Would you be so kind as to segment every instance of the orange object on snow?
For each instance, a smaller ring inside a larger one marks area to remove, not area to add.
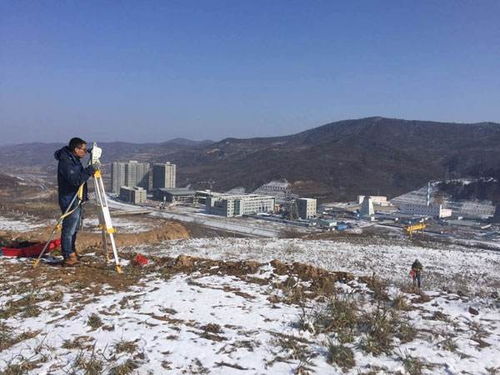
[[[20,247],[12,247],[6,246],[1,248],[1,255],[9,257],[35,257],[39,256],[43,249],[46,243],[42,242],[38,242],[34,243],[30,243],[28,246]],[[61,242],[59,238],[54,240],[50,241],[46,250],[46,253],[53,251],[60,247]]]

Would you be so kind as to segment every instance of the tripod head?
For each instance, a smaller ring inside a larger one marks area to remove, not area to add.
[[[90,154],[90,158],[89,163],[94,166],[99,167],[101,163],[100,162],[100,158],[102,154],[102,150],[101,148],[97,146],[96,142],[93,142],[92,146],[88,151]]]

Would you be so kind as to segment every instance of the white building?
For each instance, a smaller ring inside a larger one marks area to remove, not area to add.
[[[132,203],[135,204],[145,203],[147,198],[147,191],[144,189],[140,187],[132,187],[122,186],[120,189],[120,199],[126,202]]]
[[[441,218],[450,217],[452,216],[452,210],[443,208],[443,205],[435,205],[417,204],[405,203],[399,205],[399,209],[401,213],[420,216],[424,216]]]
[[[450,197],[443,196],[437,201],[431,197],[438,195],[439,193],[438,182],[432,182],[432,183],[422,187],[419,189],[394,198],[390,202],[395,206],[400,207],[405,204],[418,205],[427,205],[428,202],[431,205],[442,204],[444,208],[452,210],[454,216],[461,216],[467,218],[473,218],[484,219],[493,216],[495,211],[495,205],[490,201],[452,200]],[[467,183],[467,180],[455,180],[459,182]]]
[[[317,216],[317,200],[312,198],[297,198],[296,201],[298,212],[298,216],[303,219],[307,219],[312,218]]]
[[[275,199],[274,197],[266,196],[262,196],[254,194],[242,195],[237,195],[222,194],[215,196],[210,196],[206,198],[206,206],[208,213],[230,217],[246,215],[251,215],[259,213],[266,213],[274,211]]]
[[[383,206],[389,206],[391,205],[386,196],[368,196],[366,197],[370,198],[373,204]],[[358,195],[358,204],[362,204],[366,196],[364,195]]]
[[[292,193],[291,186],[289,182],[286,179],[281,181],[277,180],[274,180],[257,188],[253,193],[254,194],[266,196],[270,196],[275,198],[276,203],[283,204],[294,198],[298,198],[298,195]]]

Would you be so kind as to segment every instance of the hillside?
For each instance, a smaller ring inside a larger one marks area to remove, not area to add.
[[[178,165],[178,186],[190,183],[197,187],[208,187],[202,181],[215,180],[214,189],[225,190],[242,185],[249,191],[273,179],[284,178],[291,182],[298,193],[317,197],[321,199],[352,199],[358,194],[382,194],[392,197],[414,189],[431,180],[447,178],[494,176],[500,175],[500,124],[492,123],[461,124],[424,121],[413,121],[375,117],[342,121],[332,123],[289,136],[245,139],[228,138],[218,142],[200,142],[193,144],[187,141],[152,144],[103,143],[104,161],[133,159],[148,161],[172,161]],[[18,145],[14,150],[11,146],[0,151],[0,165],[16,164],[52,168],[56,165],[51,155],[57,145],[43,145],[36,147],[36,158],[32,145]],[[11,164],[4,164],[8,158]]]
[[[202,157],[198,151],[191,159],[202,161],[189,163],[179,172],[188,181],[196,174],[215,179],[222,189],[240,185],[253,188],[273,178],[284,177],[295,184],[295,189],[304,194],[312,194],[320,197],[352,199],[356,194],[384,194],[394,196],[419,186],[431,179],[498,173],[499,168],[496,161],[500,159],[500,124],[454,124],[375,118],[337,122],[287,137],[246,139],[227,139],[212,145]]]
[[[499,372],[500,338],[498,308],[498,253],[441,245],[437,248],[381,241],[373,245],[326,241],[222,239],[197,239],[165,242],[155,246],[146,245],[141,248],[151,261],[147,267],[139,267],[127,261],[124,274],[119,275],[102,263],[102,254],[89,252],[83,258],[83,265],[71,270],[50,265],[50,259],[34,270],[30,261],[0,258],[0,282],[10,287],[0,289],[0,302],[3,307],[0,317],[0,372],[7,374],[228,374],[388,374],[494,374]],[[408,275],[408,267],[416,256],[424,263],[424,291],[412,288]],[[134,254],[123,251],[124,258],[132,259]]]

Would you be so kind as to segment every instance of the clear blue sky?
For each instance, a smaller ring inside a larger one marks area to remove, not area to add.
[[[75,134],[96,141],[158,142],[177,137],[217,140],[228,136],[246,137],[290,134],[337,120],[378,115],[397,118],[463,122],[500,121],[500,1],[422,0],[374,1],[275,1],[271,0],[129,1],[45,1],[1,0],[0,8],[0,143],[66,141]]]

